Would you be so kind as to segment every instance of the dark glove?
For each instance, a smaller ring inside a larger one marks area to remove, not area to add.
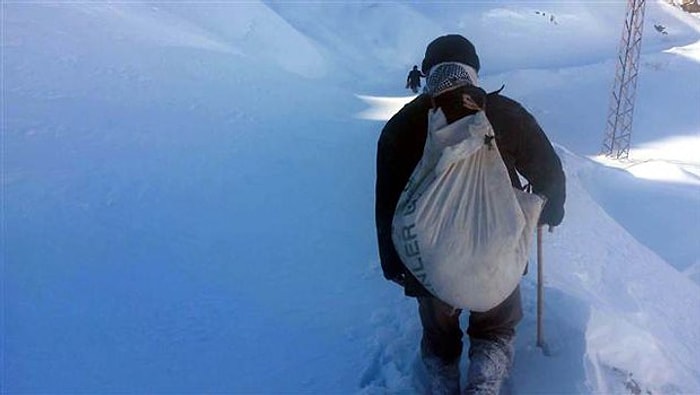
[[[388,280],[393,282],[403,287],[405,284],[406,277],[405,272],[403,270],[399,271],[390,273],[385,272],[384,277]]]
[[[548,225],[552,227],[558,226],[562,222],[564,214],[564,208],[562,204],[557,204],[549,199],[545,205],[543,209],[539,218],[539,225]]]
[[[476,86],[472,85],[467,85],[461,88],[462,93],[468,97],[463,97],[463,105],[467,108],[473,110],[484,110],[485,108],[487,93],[482,89]]]
[[[399,286],[404,287],[405,285],[405,274],[403,273],[399,273],[401,274],[398,274],[389,279],[391,281],[399,285]]]
[[[447,118],[449,124],[463,117],[472,115],[478,111],[485,109],[486,98],[487,94],[483,89],[470,85],[466,85],[455,89],[449,90],[434,97],[433,102],[435,107],[440,107]]]

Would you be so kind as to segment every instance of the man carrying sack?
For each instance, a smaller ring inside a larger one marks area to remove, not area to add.
[[[497,394],[512,364],[515,328],[522,317],[519,281],[525,267],[534,228],[537,224],[560,225],[564,214],[565,178],[560,161],[548,139],[533,117],[518,103],[496,92],[486,94],[478,85],[479,59],[471,42],[458,34],[438,37],[428,45],[421,71],[427,76],[425,91],[390,119],[381,133],[377,150],[376,222],[381,263],[386,278],[404,287],[405,294],[417,298],[422,326],[421,359],[430,380],[428,391],[435,394],[460,393],[459,363],[462,352],[462,332],[458,318],[462,310],[470,310],[468,333],[470,339],[468,381],[463,393]],[[524,193],[519,174],[532,186],[533,195]]]

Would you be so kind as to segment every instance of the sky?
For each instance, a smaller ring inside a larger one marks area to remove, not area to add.
[[[621,163],[600,156],[625,4],[599,1],[434,3],[412,2],[297,2],[271,1],[221,2],[6,2],[2,6],[2,333],[0,389],[5,393],[416,393],[415,361],[421,332],[416,303],[383,278],[377,254],[373,214],[376,142],[385,121],[413,95],[403,87],[410,67],[421,62],[425,46],[438,35],[457,32],[473,40],[481,59],[480,84],[519,101],[538,119],[564,163],[568,190],[565,221],[544,239],[546,356],[535,345],[535,270],[521,280],[525,317],[518,328],[515,364],[506,390],[510,393],[684,393],[700,393],[700,159],[700,84],[700,20],[662,2],[647,2],[630,159]],[[667,27],[665,35],[652,28],[655,23]]]

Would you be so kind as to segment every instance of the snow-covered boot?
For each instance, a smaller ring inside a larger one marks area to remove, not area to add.
[[[466,395],[498,395],[502,385],[509,373],[512,362],[514,351],[513,342],[513,338],[501,338],[491,341],[472,338],[469,353],[470,362],[468,372],[468,382],[463,394]]]
[[[422,360],[426,373],[427,382],[425,388],[427,393],[433,395],[459,395],[460,391],[460,381],[459,360],[449,364],[445,363],[437,357],[423,357]]]

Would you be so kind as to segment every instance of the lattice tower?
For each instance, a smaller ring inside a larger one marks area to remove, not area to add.
[[[618,54],[615,80],[612,92],[602,153],[618,159],[627,159],[629,155],[637,80],[639,69],[639,57],[641,49],[644,15],[646,0],[628,0],[628,6]]]

